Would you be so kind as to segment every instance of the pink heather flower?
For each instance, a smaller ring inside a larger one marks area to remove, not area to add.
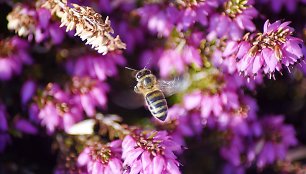
[[[125,58],[120,54],[113,52],[114,53],[109,53],[106,55],[87,55],[80,57],[75,61],[74,62],[72,61],[68,62],[67,67],[68,72],[72,75],[77,76],[87,76],[101,80],[106,80],[107,76],[111,77],[117,75],[117,70],[116,65],[120,65],[121,66],[125,64]]]
[[[110,142],[112,143],[106,144],[96,143],[92,145],[90,145],[84,148],[84,149],[78,157],[77,162],[80,167],[85,166],[86,166],[88,174],[111,174],[122,173],[123,170],[121,158],[121,140],[117,140],[115,141]]]
[[[187,66],[185,65],[190,65],[192,64],[198,67],[202,67],[202,61],[200,53],[200,50],[199,50],[192,46],[186,45],[182,47],[184,48],[179,48],[181,46],[177,46],[177,48],[165,50],[161,55],[157,63],[160,69],[160,76],[162,77],[166,77],[170,75],[174,72],[181,74],[186,71]]]
[[[255,33],[250,35],[246,35],[242,41],[232,41],[228,43],[223,53],[224,57],[232,58],[236,58],[238,71],[243,73],[246,76],[255,76],[260,73],[269,74],[271,79],[272,74],[274,78],[275,71],[281,71],[283,65],[287,67],[299,62],[303,56],[301,48],[299,45],[302,44],[302,40],[291,36],[294,30],[294,29],[288,26],[290,22],[281,23],[281,21],[277,21],[271,24],[266,20],[263,33]]]
[[[284,160],[288,149],[289,147],[297,144],[297,140],[295,136],[295,131],[293,127],[289,125],[284,124],[284,117],[280,115],[276,115],[278,116],[269,116],[265,117],[261,120],[261,124],[263,133],[264,140],[262,140],[264,144],[261,147],[259,151],[257,162],[257,166],[261,168],[262,167],[268,164],[271,164],[277,160]]]
[[[101,81],[87,77],[74,77],[73,76],[72,81],[70,88],[71,93],[72,92],[73,96],[73,100],[81,105],[88,116],[94,116],[95,112],[95,107],[97,106],[105,108],[107,103],[107,98],[106,94],[109,90],[109,88],[107,84]]]
[[[251,1],[238,0],[229,0],[225,2],[225,12],[222,14],[215,14],[211,16],[210,22],[209,33],[207,37],[210,41],[216,38],[220,38],[226,36],[234,40],[236,40],[240,39],[242,35],[244,30],[253,31],[256,29],[255,25],[252,21],[258,14],[257,10],[253,7]],[[241,2],[244,1],[244,3]]]
[[[123,173],[136,174],[140,173],[153,174],[163,173],[166,174],[170,173],[173,174],[180,173],[179,168],[179,164],[173,152],[180,150],[181,146],[172,140],[170,136],[167,135],[167,132],[163,131],[157,132],[135,132],[125,137],[122,143],[122,157],[124,160],[123,166],[124,165],[126,169]]]
[[[147,4],[137,10],[138,15],[141,17],[141,23],[149,29],[152,33],[156,33],[160,36],[168,37],[173,29],[177,29],[178,31],[182,31],[186,30],[194,24],[199,23],[206,27],[208,21],[207,16],[212,13],[214,8],[216,8],[217,4],[218,4],[216,0],[208,0],[210,1],[196,2],[186,2],[181,1],[182,4],[174,4],[178,2],[167,4],[159,3],[161,4]]]
[[[128,12],[134,9],[135,9],[136,3],[136,1],[134,0],[118,0],[114,1],[110,0],[99,0],[99,4],[100,10],[104,13],[110,13],[114,11],[115,10],[119,9],[119,10]],[[79,3],[79,0],[78,2],[75,3]]]
[[[186,6],[183,9],[181,14],[178,19],[177,24],[177,29],[180,31],[188,29],[191,26],[197,22],[204,26],[206,26],[208,23],[208,16],[213,13],[213,10],[218,6],[218,2],[215,0],[210,0],[206,1],[200,1],[195,3],[193,2],[184,2],[187,4],[183,4]]]
[[[124,20],[117,23],[112,23],[114,29],[118,34],[124,43],[126,43],[126,52],[131,53],[134,51],[137,45],[138,44],[143,42],[145,38],[144,39],[144,35],[143,28],[139,26],[135,27],[128,23],[129,22]],[[128,33],[130,34],[125,34]]]
[[[22,68],[22,64],[27,64],[27,65],[32,63],[32,60],[28,52],[29,46],[27,42],[17,37],[13,37],[8,39],[2,40],[0,40],[0,80],[7,80],[11,79],[13,75],[17,75],[21,73]]]
[[[80,106],[74,103],[70,98],[70,96],[60,89],[60,87],[56,84],[49,83],[46,88],[46,89],[41,92],[37,97],[36,95],[35,103],[33,103],[30,110],[30,114],[32,119],[39,119],[34,121],[40,121],[41,125],[46,126],[48,133],[53,134],[56,128],[67,130],[76,122],[81,120],[82,116],[82,110]]]
[[[20,131],[24,133],[31,134],[37,134],[38,132],[37,128],[29,121],[25,119],[19,118],[18,119],[14,121],[15,128]]]
[[[239,97],[235,90],[233,91],[224,89],[221,93],[211,94],[207,93],[203,93],[199,91],[195,91],[185,96],[183,101],[185,109],[191,110],[195,109],[200,111],[202,118],[206,120],[210,117],[216,119],[216,121],[222,124],[223,125],[227,125],[230,120],[231,115],[233,116],[239,110],[241,106],[240,107]],[[240,115],[244,117],[246,116]]]
[[[185,145],[185,142],[184,138],[186,137],[190,137],[198,135],[201,133],[205,124],[205,121],[203,121],[201,116],[199,112],[195,112],[189,111],[189,112],[184,108],[183,107],[178,105],[175,105],[168,109],[168,116],[162,126],[170,127],[172,130],[170,134],[174,141],[182,145]]]
[[[34,81],[30,80],[27,81],[23,83],[25,84],[23,84],[20,92],[21,96],[21,101],[22,105],[24,105],[29,101],[30,101],[33,96],[36,89],[36,83]]]
[[[159,4],[150,4],[142,7],[137,10],[138,15],[141,17],[141,23],[149,29],[152,33],[156,33],[160,36],[169,36],[170,33],[174,27],[174,25],[177,21],[179,16],[180,16],[180,11],[174,7],[172,6],[163,7],[158,5]]]
[[[14,8],[12,12],[8,14],[7,18],[8,20],[8,29],[13,30],[20,36],[27,37],[29,41],[35,40],[38,43],[42,42],[49,38],[51,39],[52,43],[57,44],[61,43],[64,37],[65,32],[61,29],[59,27],[60,24],[57,22],[51,22],[51,15],[50,11],[44,8],[35,8],[27,5],[21,4],[17,4]]]

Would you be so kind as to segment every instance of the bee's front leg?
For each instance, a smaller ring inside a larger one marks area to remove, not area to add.
[[[135,85],[134,90],[135,92],[139,94],[140,93],[141,93],[138,87],[136,86]]]

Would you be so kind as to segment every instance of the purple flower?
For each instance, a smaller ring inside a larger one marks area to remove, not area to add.
[[[80,57],[74,62],[72,61],[68,62],[67,67],[68,72],[73,75],[78,76],[87,76],[101,80],[105,80],[109,75],[111,77],[117,75],[117,70],[116,65],[120,65],[121,66],[125,64],[125,58],[120,54],[118,54],[114,52],[110,53],[106,54],[108,55],[87,55]]]
[[[253,22],[252,23],[252,19],[256,17],[258,14],[257,10],[253,7],[251,1],[237,0],[239,1],[233,0],[229,0],[225,2],[225,12],[222,14],[213,14],[210,20],[209,31],[208,37],[207,35],[208,40],[212,40],[216,38],[220,38],[226,36],[234,40],[236,40],[240,39],[243,33],[243,30],[254,31],[256,28]]]
[[[5,106],[1,104],[0,105],[0,131],[3,131],[4,132],[8,130],[8,126],[6,113]]]
[[[32,123],[25,119],[20,118],[16,120],[15,119],[14,125],[15,123],[15,128],[20,131],[24,133],[31,134],[37,134],[38,132],[37,128],[32,124]]]
[[[92,145],[90,145],[84,148],[84,149],[78,157],[77,162],[79,166],[86,166],[87,170],[88,173],[93,174],[98,174],[102,173],[109,174],[122,173],[123,167],[122,169],[121,152],[121,140],[118,140],[114,141],[110,142],[112,143],[106,144],[96,143]]]
[[[13,11],[9,13],[7,17],[8,21],[8,29],[13,30],[20,36],[28,37],[28,40],[33,40],[34,38],[36,42],[39,43],[49,38],[53,41],[54,44],[58,44],[61,43],[64,37],[64,31],[59,28],[59,22],[51,22],[51,15],[50,11],[44,8],[34,8],[30,6],[22,4],[19,4],[14,7]]]
[[[257,165],[260,168],[268,164],[271,164],[277,160],[284,160],[288,149],[289,147],[297,144],[297,140],[295,136],[295,131],[293,127],[289,125],[284,124],[284,117],[280,115],[276,115],[278,116],[267,116],[262,119],[261,122],[264,140],[259,141],[258,145],[259,144],[261,144],[258,154]]]
[[[31,64],[32,60],[28,52],[28,46],[29,46],[27,42],[17,37],[13,37],[8,39],[2,40],[0,40],[0,49],[1,47],[0,54],[0,80],[7,80],[11,79],[13,75],[17,75],[21,73],[22,68],[22,64]]]
[[[109,90],[109,86],[101,81],[87,77],[73,77],[72,79],[72,83],[70,87],[70,89],[73,95],[73,100],[81,105],[88,116],[94,116],[95,112],[95,107],[98,106],[102,107],[106,107],[107,102],[107,98],[106,94]]]
[[[4,105],[2,104],[0,104],[0,152],[2,152],[10,141],[10,138],[7,132],[8,130],[7,116],[6,110]]]
[[[29,80],[25,82],[24,83],[22,87],[20,92],[21,94],[21,99],[22,105],[24,105],[33,97],[36,87],[36,83],[34,81],[30,80]]]
[[[179,164],[173,152],[180,150],[181,146],[172,140],[170,136],[167,135],[167,132],[163,131],[159,132],[150,132],[146,131],[142,132],[135,132],[125,137],[122,143],[122,157],[124,161],[123,165],[127,167],[124,173],[134,174],[141,173],[151,174],[164,173],[180,173],[179,168]]]
[[[142,43],[144,40],[144,35],[143,28],[139,27],[140,26],[134,27],[130,25],[132,24],[130,24],[124,20],[117,23],[112,24],[114,29],[120,36],[123,42],[126,43],[126,51],[129,53],[133,53],[134,50],[138,43]],[[128,33],[130,34],[125,34]]]
[[[281,71],[283,65],[288,67],[300,61],[303,56],[301,48],[299,45],[302,44],[302,40],[291,36],[294,30],[294,29],[288,26],[290,22],[281,23],[281,21],[277,21],[271,24],[266,20],[263,33],[255,33],[250,35],[246,35],[242,41],[232,41],[228,43],[223,53],[223,56],[231,58],[236,57],[238,71],[243,73],[246,76],[255,76],[260,73],[269,74],[271,79],[271,77],[274,76],[275,71]]]
[[[245,168],[240,166],[238,167],[228,163],[224,165],[223,168],[222,174],[244,174],[245,172]]]
[[[185,65],[194,65],[197,67],[201,67],[202,65],[202,61],[200,53],[200,50],[199,50],[192,46],[186,45],[185,45],[181,48],[180,44],[177,48],[173,49],[164,50],[164,51],[161,55],[157,63],[160,69],[160,73],[161,77],[166,77],[170,75],[174,72],[181,74],[186,71],[187,66]]]
[[[211,1],[197,2],[171,2],[168,4],[147,4],[137,10],[137,12],[141,18],[141,23],[149,29],[152,33],[156,33],[160,36],[169,36],[171,32],[175,29],[179,31],[185,31],[191,26],[196,23],[200,23],[204,26],[206,26],[208,22],[207,16],[212,13],[214,8],[216,8],[217,4],[218,4],[216,0],[209,0]]]
[[[136,2],[135,0],[118,0],[114,1],[110,0],[99,0],[99,4],[100,10],[104,13],[110,13],[117,9],[118,9],[128,12],[135,8]],[[79,3],[78,1],[77,3]]]
[[[165,122],[161,126],[166,129],[171,129],[171,136],[175,142],[176,142],[182,145],[185,145],[185,141],[184,138],[186,137],[190,137],[198,135],[201,133],[205,125],[205,121],[203,121],[201,116],[199,112],[191,112],[193,111],[188,112],[186,109],[181,106],[177,105],[175,105],[170,108],[169,108],[167,120],[166,118]]]
[[[70,100],[70,96],[60,89],[58,85],[56,84],[49,83],[46,88],[46,89],[41,92],[37,97],[36,95],[35,103],[33,103],[30,110],[30,114],[32,119],[39,119],[33,121],[40,121],[41,125],[46,126],[48,133],[53,134],[56,128],[68,130],[72,125],[78,121],[80,121],[83,116],[82,113],[82,108],[77,104]]]

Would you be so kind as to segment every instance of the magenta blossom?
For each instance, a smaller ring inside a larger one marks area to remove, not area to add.
[[[289,147],[297,144],[297,140],[295,136],[295,131],[293,127],[289,125],[284,124],[284,117],[280,115],[276,116],[269,116],[265,117],[261,120],[262,130],[263,135],[264,139],[260,140],[258,144],[261,144],[258,154],[257,165],[260,168],[268,164],[272,164],[273,163],[277,160],[284,160],[288,149]]]
[[[171,137],[172,137],[174,141],[182,145],[186,145],[184,138],[186,137],[190,137],[198,135],[201,133],[205,125],[205,119],[203,122],[203,120],[200,113],[198,112],[187,111],[184,107],[177,105],[175,105],[170,108],[169,107],[167,119],[165,121],[161,126],[165,126],[167,130],[167,128],[172,129],[171,133]]]
[[[34,8],[23,4],[19,4],[14,7],[12,12],[8,14],[7,18],[8,20],[8,29],[13,30],[20,36],[28,37],[28,40],[34,40],[38,43],[42,42],[49,38],[50,38],[55,45],[61,43],[64,37],[64,31],[58,27],[60,24],[55,22],[51,22],[51,15],[50,11],[44,8]]]
[[[107,144],[95,143],[95,144],[85,147],[81,154],[78,157],[77,162],[79,166],[86,166],[88,174],[109,174],[122,173],[123,171],[122,163],[121,158],[121,140],[117,140]]]
[[[17,37],[13,37],[8,39],[2,40],[0,40],[0,80],[7,80],[11,79],[13,75],[17,75],[21,73],[23,63],[28,65],[32,63],[32,60],[28,52],[29,46],[27,42]]]
[[[255,25],[252,21],[258,14],[257,10],[253,7],[251,1],[238,0],[229,0],[225,2],[225,12],[222,14],[213,14],[210,20],[209,31],[208,37],[207,35],[208,40],[212,40],[216,38],[220,38],[226,36],[234,40],[236,40],[240,39],[242,35],[244,30],[253,31],[256,29]]]
[[[171,32],[175,29],[179,31],[185,31],[194,24],[198,23],[204,26],[206,26],[208,22],[208,16],[212,13],[214,8],[216,8],[217,4],[218,4],[216,0],[208,0],[210,1],[196,2],[186,2],[182,1],[178,2],[171,2],[167,5],[161,3],[151,4],[147,4],[137,10],[137,12],[141,18],[141,23],[149,29],[152,33],[156,33],[160,36],[169,36]]]
[[[88,116],[94,116],[95,112],[95,107],[97,106],[105,108],[107,103],[107,98],[106,94],[109,90],[109,88],[107,84],[101,81],[87,77],[73,77],[72,80],[71,87],[70,85],[70,90],[73,95],[73,100],[81,105]]]
[[[186,45],[185,44],[182,48],[180,44],[177,48],[165,50],[162,53],[157,63],[160,69],[160,76],[162,77],[166,77],[174,73],[183,74],[186,70],[187,66],[185,65],[194,65],[197,67],[201,67],[202,65],[202,61],[200,53],[200,50],[192,46]]]
[[[159,132],[135,132],[125,137],[122,143],[122,151],[123,149],[122,157],[124,160],[123,166],[124,165],[126,169],[123,173],[136,174],[140,173],[153,174],[163,173],[168,174],[175,174],[180,173],[179,168],[179,164],[173,152],[180,150],[181,146],[172,140],[170,136],[167,135],[167,132],[163,131]]]
[[[87,76],[101,80],[105,80],[108,76],[111,77],[117,75],[117,70],[116,65],[120,65],[121,66],[125,64],[125,58],[120,54],[113,52],[114,53],[109,53],[106,55],[97,55],[99,54],[91,55],[87,55],[80,57],[74,62],[72,61],[68,62],[67,67],[68,72],[72,75],[79,76]]]
[[[29,80],[25,82],[24,83],[22,87],[20,92],[21,96],[21,100],[23,106],[24,105],[28,102],[30,101],[34,94],[36,89],[36,83],[34,81],[30,80]]]
[[[303,56],[301,48],[299,45],[302,44],[302,40],[291,36],[294,30],[294,29],[288,26],[290,22],[281,23],[281,21],[277,21],[271,24],[266,20],[263,33],[255,33],[250,35],[246,35],[243,40],[238,42],[234,41],[228,42],[223,54],[224,57],[235,58],[237,62],[237,67],[238,71],[242,73],[246,76],[255,76],[260,73],[268,74],[274,77],[274,73],[277,71],[281,71],[283,65],[288,67],[300,61]]]
[[[36,134],[38,133],[38,129],[29,121],[25,119],[19,118],[15,120],[14,123],[16,129],[24,133],[31,134]]]
[[[46,89],[41,92],[37,97],[36,95],[35,103],[33,103],[30,110],[30,114],[32,119],[39,119],[33,121],[40,121],[41,125],[46,126],[48,133],[53,134],[56,128],[68,130],[72,125],[78,121],[80,121],[83,116],[82,112],[82,108],[71,100],[70,101],[70,96],[60,89],[60,87],[56,84],[49,83],[46,88]]]

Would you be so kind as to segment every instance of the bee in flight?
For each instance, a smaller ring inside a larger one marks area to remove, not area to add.
[[[146,103],[152,115],[156,118],[162,121],[166,119],[168,111],[167,100],[166,102],[165,95],[168,96],[180,91],[180,86],[182,86],[177,79],[170,81],[161,80],[157,80],[155,75],[152,74],[151,71],[145,68],[138,71],[127,67],[126,68],[137,72],[135,76],[137,83],[138,84],[134,87],[134,91],[139,94],[143,95]]]

